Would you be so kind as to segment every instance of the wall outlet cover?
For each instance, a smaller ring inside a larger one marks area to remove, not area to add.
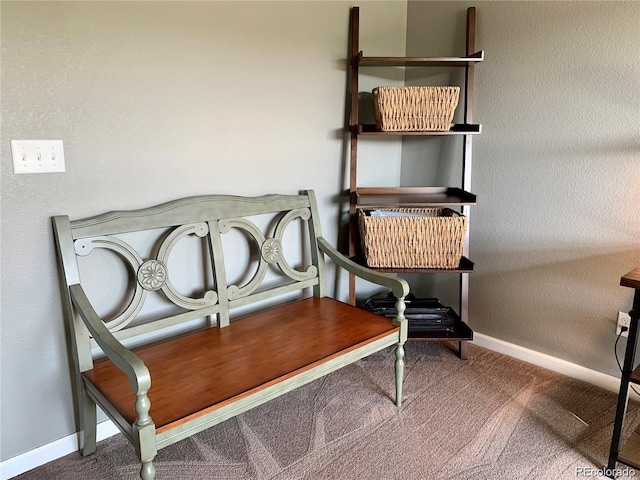
[[[616,335],[620,335],[625,337],[629,337],[628,336],[630,325],[630,317],[628,313],[622,312],[618,312],[617,322],[616,329]],[[621,333],[622,327],[626,327],[625,331]]]

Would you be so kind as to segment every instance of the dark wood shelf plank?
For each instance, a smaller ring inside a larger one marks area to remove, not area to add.
[[[366,188],[358,188],[355,193],[357,207],[379,207],[410,206],[421,207],[425,206],[466,205],[477,205],[477,196],[460,188],[450,187],[368,187]]]
[[[480,134],[482,129],[481,124],[453,124],[450,130],[446,131],[380,131],[375,124],[358,124],[358,133],[361,135],[372,135],[395,136],[436,136],[459,135],[467,135]]]
[[[446,268],[384,268],[368,267],[374,270],[383,273],[403,273],[407,274],[414,273],[422,274],[435,273],[473,273],[475,265],[474,262],[463,256],[458,267],[450,269]],[[367,266],[366,262],[363,258],[355,257],[351,259],[360,265]]]
[[[466,57],[365,57],[361,51],[356,58],[356,60],[360,66],[390,66],[413,67],[463,67],[484,61],[484,52],[480,51]]]
[[[453,332],[413,332],[409,329],[408,338],[410,340],[433,341],[442,340],[447,340],[468,341],[473,340],[473,332],[468,325],[461,321],[456,321],[453,328]]]

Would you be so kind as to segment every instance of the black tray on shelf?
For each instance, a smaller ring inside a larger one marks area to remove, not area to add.
[[[458,318],[454,311],[449,307],[444,306],[437,298],[417,298],[410,293],[405,299],[406,308],[405,315],[408,321],[408,327],[409,333],[453,333],[455,329],[455,324]],[[363,306],[366,310],[390,318],[396,317],[395,298],[391,293],[383,293],[374,295],[366,300]]]

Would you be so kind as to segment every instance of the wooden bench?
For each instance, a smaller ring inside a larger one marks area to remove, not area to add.
[[[314,193],[310,190],[299,195],[268,195],[254,198],[223,195],[190,197],[139,210],[117,211],[71,221],[66,215],[52,218],[64,289],[74,369],[80,454],[88,455],[96,451],[96,403],[109,416],[135,448],[142,465],[140,475],[144,480],[155,478],[154,458],[158,450],[232,417],[382,349],[396,344],[396,405],[401,405],[404,347],[407,336],[404,299],[410,289],[404,280],[361,267],[343,256],[322,237]],[[397,318],[392,321],[327,296],[325,258],[366,280],[390,288],[397,298]]]

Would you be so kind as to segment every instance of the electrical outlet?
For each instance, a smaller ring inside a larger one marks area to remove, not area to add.
[[[626,331],[622,332],[622,336],[627,337],[629,332],[630,324],[630,315],[624,312],[619,312],[617,318],[616,335],[619,335],[621,331],[621,327],[626,327]]]
[[[14,173],[15,174],[45,173],[65,172],[65,164],[63,146],[63,140],[11,140],[11,145]]]

